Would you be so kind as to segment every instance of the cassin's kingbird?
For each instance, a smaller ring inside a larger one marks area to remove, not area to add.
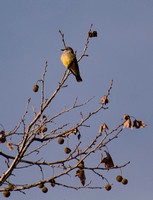
[[[78,63],[76,57],[72,48],[71,47],[67,47],[64,49],[60,49],[64,52],[63,53],[61,56],[61,60],[66,67],[75,75],[77,81],[80,82],[82,81],[82,79],[80,75]]]

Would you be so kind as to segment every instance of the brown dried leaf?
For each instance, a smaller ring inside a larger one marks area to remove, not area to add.
[[[109,99],[108,101],[107,96],[103,96],[101,99],[101,103],[107,105],[105,104],[109,103]]]
[[[9,146],[9,150],[11,151],[15,148],[13,146]]]
[[[140,121],[140,124],[141,128],[145,128],[143,127],[148,126],[142,121]]]
[[[125,128],[131,128],[132,131],[133,129],[133,127],[132,126],[130,116],[124,123],[124,124],[123,128],[127,127]]]
[[[105,168],[108,169],[115,167],[114,166],[114,164],[112,158],[108,152],[106,151],[105,150],[106,154],[106,155],[102,161],[102,163],[105,163]]]
[[[78,137],[78,140],[80,140],[81,136],[80,132],[77,137]]]
[[[130,116],[126,114],[124,114],[124,119],[127,120],[131,117]]]
[[[103,129],[109,130],[108,126],[104,123],[103,125]]]
[[[0,130],[0,143],[5,143],[6,139],[5,132],[3,129],[1,132]]]
[[[0,143],[5,143],[6,141],[6,137],[5,136],[0,138]]]
[[[84,187],[85,183],[85,179],[86,181],[85,173],[83,169],[79,169],[79,171],[78,169],[75,175],[76,176],[78,176],[80,180],[80,181]]]
[[[10,141],[9,143],[8,141],[7,146],[10,147],[12,143]]]
[[[101,136],[103,129],[103,125],[101,125],[99,129],[99,133]]]
[[[92,34],[91,30],[89,33],[88,31],[88,37],[93,37]]]
[[[0,135],[4,136],[5,135],[5,131],[3,129],[1,132],[0,130]]]
[[[14,145],[13,147],[11,142],[8,142],[7,145],[9,148],[9,150],[13,150],[14,149]]]
[[[83,160],[79,163],[79,160],[78,162],[79,164],[78,165],[77,167],[81,169],[83,169],[85,167],[84,162]]]
[[[104,123],[100,126],[99,131],[100,136],[101,135],[103,130],[103,129],[108,130],[109,130],[108,126]]]
[[[136,120],[134,120],[133,123],[133,127],[138,128],[136,129],[140,128],[140,121]]]

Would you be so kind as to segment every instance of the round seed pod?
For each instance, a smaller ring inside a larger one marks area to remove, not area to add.
[[[43,126],[41,130],[43,133],[47,131],[47,127],[45,126],[44,127]]]
[[[4,197],[9,197],[11,193],[10,192],[9,190],[5,190],[3,193]]]
[[[33,92],[38,92],[39,87],[36,83],[33,88]]]
[[[48,192],[48,188],[44,186],[42,189],[42,191],[43,193],[47,193]]]
[[[67,147],[64,149],[64,151],[67,155],[68,154],[71,152],[71,149]]]
[[[111,190],[111,185],[109,184],[108,183],[105,187],[105,188],[107,191]]]
[[[118,175],[116,178],[117,181],[120,182],[121,182],[123,178],[122,177],[121,175]]]
[[[52,187],[55,187],[55,181],[56,180],[52,179],[50,181]]]
[[[122,182],[122,184],[126,185],[128,182],[129,181],[125,178],[123,178],[121,182]]]
[[[64,139],[63,138],[59,138],[58,141],[59,144],[63,144],[64,143]]]

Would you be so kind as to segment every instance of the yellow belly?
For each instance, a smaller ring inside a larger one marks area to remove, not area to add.
[[[61,60],[66,67],[68,67],[73,60],[74,59],[74,55],[70,53],[65,53],[67,54],[62,54],[61,56]]]

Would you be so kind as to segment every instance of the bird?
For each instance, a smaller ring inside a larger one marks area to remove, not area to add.
[[[61,56],[61,60],[62,62],[65,66],[66,67],[70,70],[75,77],[77,81],[78,82],[82,82],[82,77],[81,79],[78,63],[76,57],[72,48],[71,47],[67,47],[64,49],[60,49],[64,52],[63,53]]]

